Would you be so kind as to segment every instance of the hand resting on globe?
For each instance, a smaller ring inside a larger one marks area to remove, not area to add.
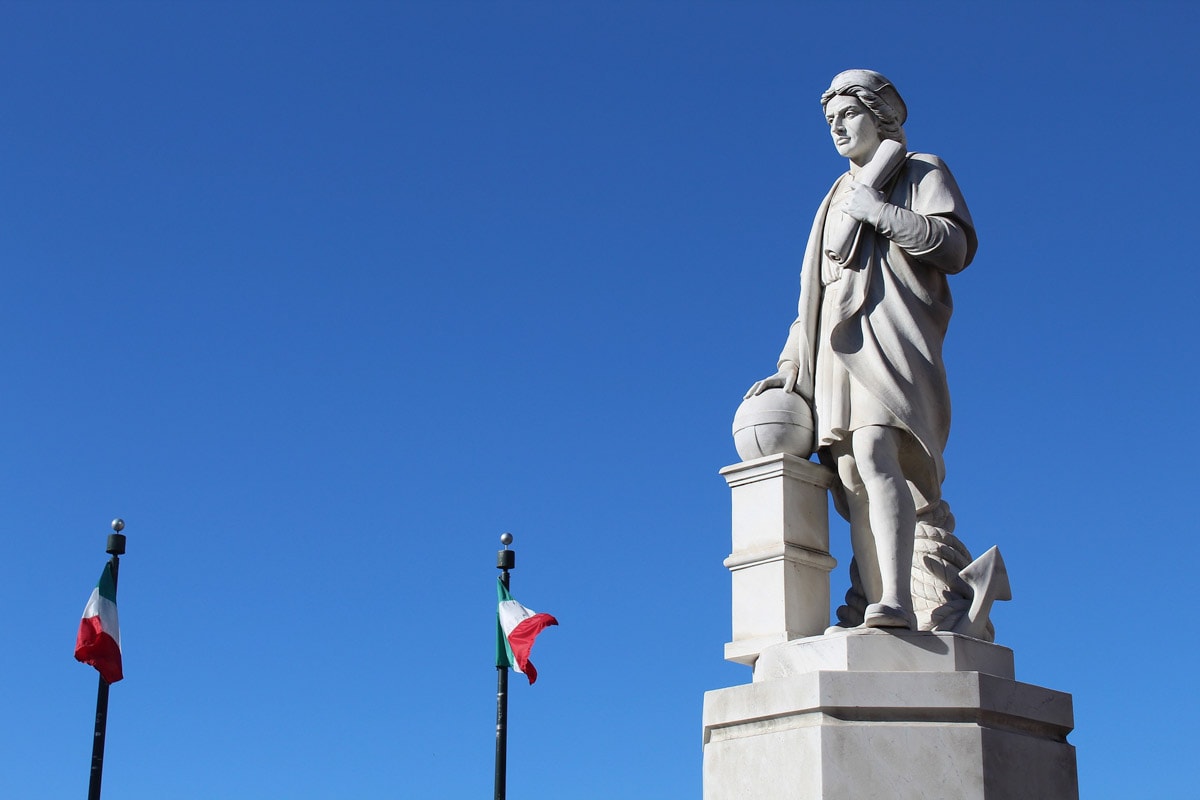
[[[745,395],[743,399],[759,395],[768,389],[781,388],[788,392],[795,392],[799,374],[799,369],[797,364],[791,361],[783,361],[779,366],[777,373],[753,384]]]

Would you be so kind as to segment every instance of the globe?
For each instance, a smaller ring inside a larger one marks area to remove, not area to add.
[[[745,399],[736,411],[732,427],[735,447],[739,456],[745,461],[782,453],[808,458],[813,452],[814,429],[813,416],[809,403],[798,394],[775,388]]]

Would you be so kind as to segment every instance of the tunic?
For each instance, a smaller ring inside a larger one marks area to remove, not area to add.
[[[950,402],[941,349],[953,307],[946,275],[961,271],[971,262],[978,244],[969,212],[951,172],[937,156],[911,154],[885,193],[886,203],[874,226],[864,223],[853,253],[843,266],[831,263],[823,254],[825,224],[833,197],[849,177],[840,177],[817,211],[802,267],[799,309],[779,359],[799,365],[798,391],[812,402],[819,454],[828,459],[828,447],[862,426],[885,425],[907,431],[900,462],[919,511],[939,500],[945,469],[942,455],[950,428]]]

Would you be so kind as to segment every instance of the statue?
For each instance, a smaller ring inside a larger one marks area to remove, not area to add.
[[[991,639],[986,607],[995,599],[1008,599],[1003,563],[995,549],[975,563],[953,533],[953,517],[940,494],[944,475],[943,451],[950,427],[950,400],[941,351],[953,307],[947,277],[969,266],[978,246],[973,224],[961,192],[947,166],[935,155],[907,152],[903,127],[908,111],[897,89],[878,72],[856,69],[839,73],[820,99],[836,150],[849,161],[849,170],[837,180],[817,211],[803,263],[798,314],[779,357],[777,373],[752,385],[746,400],[776,389],[804,397],[812,413],[812,451],[836,472],[834,507],[849,520],[854,558],[847,601],[837,612],[841,629],[859,626],[956,631]]]

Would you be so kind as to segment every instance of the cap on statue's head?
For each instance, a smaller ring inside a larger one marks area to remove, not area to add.
[[[907,117],[907,107],[896,89],[886,77],[875,71],[863,69],[852,69],[841,72],[833,78],[829,88],[822,94],[822,105],[826,104],[833,96],[859,93],[854,90],[864,90],[875,95],[887,105],[894,116],[894,120],[897,125],[903,125]]]

